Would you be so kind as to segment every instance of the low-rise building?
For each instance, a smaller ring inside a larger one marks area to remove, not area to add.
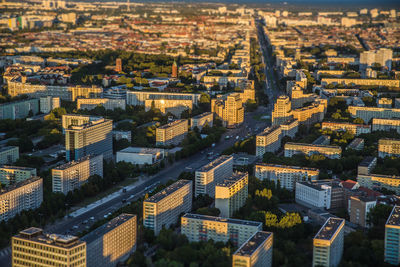
[[[279,181],[280,186],[287,189],[291,191],[295,189],[296,182],[305,181],[316,181],[319,176],[319,170],[314,168],[310,168],[294,166],[289,166],[272,164],[262,163],[257,163],[254,168],[254,174],[258,179],[263,180],[268,179],[266,180],[274,181],[276,185]]]
[[[276,125],[275,125],[265,129],[264,131],[256,135],[256,156],[261,157],[263,157],[264,154],[268,152],[274,153],[280,149],[281,145],[282,134],[282,130],[280,126]]]
[[[191,118],[191,128],[192,130],[195,126],[196,127],[200,130],[206,125],[207,125],[210,127],[214,126],[213,125],[213,113],[211,112],[206,112],[201,114],[200,114]]]
[[[191,242],[207,241],[211,239],[217,242],[221,242],[225,243],[230,240],[234,245],[239,247],[243,244],[257,232],[262,231],[262,223],[260,222],[242,220],[210,216],[187,213],[181,217],[181,234],[185,234],[188,239]]]
[[[157,235],[163,227],[168,228],[172,225],[178,222],[179,215],[190,211],[192,207],[192,181],[188,180],[178,180],[178,181],[152,196],[143,201],[143,225],[153,231]]]
[[[379,118],[373,118],[372,121],[372,131],[389,131],[394,130],[398,133],[400,133],[400,118],[383,119]]]
[[[156,128],[156,145],[160,146],[177,145],[182,142],[188,132],[188,121],[185,119],[180,119],[182,120],[177,120],[162,126]]]
[[[367,216],[370,210],[375,206],[377,202],[375,197],[353,196],[350,197],[349,206],[350,222],[351,222],[365,228],[369,226],[367,222]]]
[[[8,146],[0,148],[0,164],[11,164],[16,162],[19,158],[19,147],[17,146]]]
[[[7,185],[18,183],[37,175],[36,169],[34,168],[25,167],[13,166],[4,165],[0,167],[0,182],[2,185],[9,186]]]
[[[272,267],[273,240],[273,232],[267,232],[261,231],[256,233],[233,254],[232,263],[232,267]]]
[[[152,165],[158,163],[163,159],[164,159],[164,149],[152,148],[129,147],[126,148],[122,150],[121,150],[116,153],[116,161],[118,162],[122,161],[142,166],[147,164],[148,165]]]
[[[295,197],[295,202],[304,205],[311,208],[323,208],[330,209],[331,205],[331,193],[332,189],[331,185],[308,182],[296,182]]]
[[[316,145],[304,143],[295,143],[289,142],[285,144],[284,149],[284,156],[287,157],[292,157],[293,155],[300,154],[306,154],[304,155],[310,156],[315,154],[319,154],[323,155],[328,158],[335,159],[339,159],[341,156],[342,151],[341,147],[337,146],[325,145]]]
[[[231,176],[216,184],[215,189],[215,207],[219,209],[221,213],[220,214],[221,217],[232,217],[233,213],[241,208],[245,203],[247,199],[248,195],[248,173],[242,173],[238,172],[231,175]]]
[[[400,156],[400,140],[396,139],[382,138],[384,139],[379,139],[378,146],[378,154],[380,158],[395,156],[397,157]]]
[[[81,240],[86,242],[86,250],[87,266],[93,266],[112,267],[116,266],[118,262],[122,262],[128,258],[130,254],[136,250],[137,242],[137,216],[135,215],[123,213],[110,221],[84,236]]]

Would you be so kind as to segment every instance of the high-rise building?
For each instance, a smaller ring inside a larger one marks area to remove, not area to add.
[[[215,207],[219,209],[221,213],[220,214],[221,217],[232,217],[233,213],[241,208],[245,203],[247,199],[248,195],[248,173],[242,173],[238,172],[231,175],[231,176],[216,184],[215,189]]]
[[[172,67],[172,73],[171,77],[174,78],[178,78],[178,66],[176,62],[177,61],[174,61]]]
[[[8,186],[7,188],[0,190],[0,221],[5,221],[12,218],[24,210],[36,209],[40,206],[43,200],[43,182],[42,178],[38,177],[33,177],[24,181]]]
[[[340,218],[330,217],[325,223],[314,238],[313,243],[314,248],[313,251],[313,260],[312,267],[335,267],[339,266],[343,253],[344,243],[344,230],[345,220]]]
[[[121,58],[117,58],[116,61],[115,71],[118,72],[122,72],[122,62]]]
[[[244,119],[244,109],[242,100],[239,93],[231,93],[231,94],[219,97],[211,100],[211,112],[215,113],[217,118],[221,119],[224,127],[232,128],[237,126],[243,123]]]
[[[21,182],[30,178],[37,175],[36,169],[27,167],[11,166],[4,165],[0,167],[0,183],[7,186],[11,184],[13,184]]]
[[[291,102],[288,96],[279,96],[275,103],[273,112],[272,113],[272,125],[279,125],[293,118],[291,103]]]
[[[261,157],[263,157],[264,154],[268,152],[274,153],[278,151],[281,147],[282,131],[281,126],[276,125],[267,128],[262,132],[256,135],[256,156]]]
[[[392,66],[392,62],[393,52],[391,49],[383,48],[378,49],[380,50],[372,51],[365,51],[360,54],[360,69],[364,70],[368,67],[371,67],[374,63],[378,63],[380,66],[385,67],[390,71]]]
[[[385,236],[384,245],[385,243],[384,261],[388,263],[396,266],[400,264],[400,206],[394,206],[391,213],[386,222],[385,227]]]
[[[215,196],[215,185],[220,182],[232,175],[233,171],[233,156],[223,155],[195,171],[195,195],[196,197],[201,194],[205,195],[206,194],[214,198]]]
[[[319,176],[319,170],[314,168],[310,168],[294,166],[289,166],[272,164],[262,163],[257,163],[254,167],[254,174],[257,178],[261,180],[265,180],[274,181],[276,185],[279,181],[281,187],[293,191],[295,188],[296,182],[303,181],[316,181]]]
[[[335,159],[339,159],[341,156],[342,151],[341,147],[334,145],[318,145],[303,143],[297,143],[287,142],[284,147],[284,156],[287,157],[292,157],[293,155],[300,154],[304,154],[308,156],[314,155],[315,154],[319,154],[323,155],[328,158]]]
[[[180,119],[182,120],[176,120],[172,122],[165,125],[161,126],[156,129],[156,145],[160,146],[177,145],[181,143],[187,134],[188,132],[188,120],[184,119]]]
[[[163,227],[169,228],[172,225],[177,223],[180,214],[191,211],[192,205],[192,181],[188,180],[178,180],[178,181],[152,196],[146,199],[143,203],[143,223],[145,227],[153,230],[156,235],[157,235]]]
[[[187,213],[181,217],[181,234],[185,234],[190,242],[206,241],[211,239],[217,242],[221,242],[225,243],[230,240],[235,246],[240,246],[243,244],[257,232],[262,231],[262,223],[260,222],[242,220],[218,217]]]
[[[106,160],[110,160],[113,156],[112,139],[112,120],[101,118],[96,119],[98,120],[92,120],[85,124],[76,126],[70,125],[65,131],[66,159],[69,161],[74,160],[78,160],[83,157],[89,155],[96,155],[103,154],[103,158]]]
[[[60,192],[64,194],[79,188],[85,183],[87,182],[89,177],[93,175],[98,175],[103,178],[103,155],[102,154],[95,156],[87,156],[83,157],[76,161],[74,160],[62,165],[52,169],[52,192]]]
[[[44,97],[41,97],[40,100],[40,112],[45,113],[50,113],[53,109],[58,108],[62,105],[61,104],[60,97],[57,97],[48,96]]]
[[[11,164],[15,162],[19,159],[19,147],[17,146],[8,146],[0,148],[0,164]]]
[[[350,222],[351,222],[358,225],[362,227],[369,227],[368,223],[367,222],[367,216],[369,212],[372,208],[376,206],[376,198],[371,196],[372,197],[356,196],[351,196],[350,199],[349,207],[350,211]]]
[[[86,244],[86,250],[87,266],[91,266],[112,267],[116,266],[118,262],[126,260],[129,256],[132,253],[136,250],[137,242],[137,216],[135,215],[125,213],[120,215],[81,238]]]
[[[20,233],[12,237],[12,267],[33,266],[40,266],[44,267],[59,266],[65,266],[86,267],[86,243],[79,240],[79,238],[74,236],[53,234],[45,234],[42,229],[33,227],[20,231]]]
[[[233,254],[232,263],[232,267],[272,267],[273,239],[273,232],[267,232],[261,231],[257,232],[245,243]]]

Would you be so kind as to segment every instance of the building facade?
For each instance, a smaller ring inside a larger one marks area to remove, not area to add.
[[[398,133],[400,133],[400,118],[384,119],[377,118],[373,118],[372,121],[372,131],[389,131],[394,130]]]
[[[0,148],[0,164],[11,164],[16,162],[19,158],[19,147],[17,146],[5,146],[7,147]]]
[[[369,123],[371,119],[376,118],[385,119],[400,118],[400,109],[392,108],[388,108],[368,107],[350,106],[349,105],[348,110],[350,114],[353,118],[361,118],[365,123]]]
[[[384,139],[379,139],[378,144],[378,156],[381,158],[389,157],[394,156],[399,157],[400,155],[400,140],[396,139],[382,138]]]
[[[10,166],[5,165],[0,167],[0,182],[1,184],[6,186],[24,181],[32,177],[37,175],[36,169],[27,167],[11,166]]]
[[[383,188],[396,192],[396,194],[400,194],[400,176],[388,175],[372,174],[366,175],[362,174],[358,174],[357,178],[357,182],[361,185],[360,186],[368,188],[374,190],[379,190]]]
[[[273,112],[272,113],[272,125],[280,125],[293,118],[292,111],[291,102],[288,96],[279,96],[275,103]]]
[[[311,208],[322,208],[331,209],[331,196],[332,188],[330,185],[307,182],[296,182],[295,195],[295,202]]]
[[[40,112],[45,113],[45,114],[50,113],[53,109],[58,108],[61,106],[61,101],[59,97],[56,97],[48,96],[46,97],[41,97],[40,100]]]
[[[77,101],[77,109],[84,109],[91,110],[99,106],[103,107],[107,110],[114,110],[118,108],[124,110],[125,110],[126,106],[126,101],[123,99],[118,99],[98,98],[78,98]]]
[[[162,126],[156,128],[156,145],[159,146],[177,145],[181,143],[187,134],[188,132],[188,120],[184,119],[180,119],[182,120],[177,120]]]
[[[31,112],[32,115],[36,115],[39,111],[39,100],[37,99],[24,99],[26,100],[21,100],[19,101],[0,104],[0,119],[11,119],[13,120],[18,119],[22,119],[28,117]]]
[[[198,104],[200,100],[201,94],[194,94],[180,93],[158,92],[153,92],[133,91],[127,91],[127,105],[139,106],[138,105],[144,106],[146,100],[169,99],[174,100],[188,100],[192,101],[193,105],[198,105]]]
[[[328,158],[333,159],[339,159],[341,156],[342,151],[341,147],[337,146],[325,145],[318,145],[303,143],[295,143],[289,142],[285,144],[284,149],[284,156],[287,157],[292,157],[293,155],[300,154],[304,154],[308,156],[314,155],[315,154],[319,154],[323,155]]]
[[[196,127],[201,131],[204,126],[207,125],[210,127],[213,127],[213,113],[211,112],[206,112],[199,115],[195,116],[191,118],[191,128],[192,130],[195,126]]]
[[[364,133],[370,133],[371,131],[371,127],[370,125],[356,124],[344,122],[322,122],[321,127],[323,129],[329,129],[333,131],[346,131],[352,134],[357,136]]]
[[[239,93],[233,93],[228,95],[222,96],[211,100],[211,112],[215,113],[217,118],[221,119],[224,127],[233,128],[238,126],[243,123],[244,119],[244,105],[241,98]]]
[[[374,197],[352,196],[350,196],[349,205],[350,222],[351,222],[365,228],[369,226],[367,222],[367,216],[369,212],[372,208],[376,206],[376,198]]]
[[[385,236],[384,245],[385,249],[384,254],[384,261],[388,263],[396,266],[400,264],[400,206],[394,206],[391,213],[386,222],[385,227]]]
[[[267,128],[262,132],[256,135],[256,156],[261,157],[263,157],[264,154],[268,152],[274,153],[278,151],[281,147],[282,131],[281,126],[276,125]]]
[[[124,148],[126,149],[121,150],[116,153],[116,162],[125,161],[123,162],[128,162],[132,164],[142,166],[147,164],[148,165],[152,165],[158,163],[163,159],[164,159],[164,149],[150,148],[130,147]]]

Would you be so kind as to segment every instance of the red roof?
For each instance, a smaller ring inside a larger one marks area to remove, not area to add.
[[[347,189],[352,190],[357,183],[358,182],[349,179],[340,183],[342,187]]]
[[[382,196],[383,194],[379,192],[363,187],[360,187],[359,190],[365,193],[366,193],[367,196],[371,196],[375,197]]]

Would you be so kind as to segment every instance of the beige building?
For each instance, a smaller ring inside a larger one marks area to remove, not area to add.
[[[33,266],[49,267],[56,266],[63,266],[86,267],[86,243],[79,240],[79,238],[74,236],[53,234],[45,234],[42,229],[33,227],[20,231],[20,233],[12,237],[11,243],[12,249],[12,267]]]
[[[223,155],[195,171],[195,195],[196,197],[201,194],[205,195],[206,194],[214,198],[215,196],[215,185],[220,182],[232,175],[233,171],[233,156]]]
[[[279,181],[281,187],[293,191],[295,188],[296,182],[307,181],[316,181],[319,176],[319,170],[314,168],[310,168],[294,166],[279,165],[273,164],[261,163],[257,163],[254,167],[254,174],[258,179],[263,180],[268,179],[266,180],[274,181],[276,185]]]
[[[192,181],[186,180],[178,180],[178,181],[152,196],[146,199],[143,203],[143,225],[148,228],[154,231],[157,236],[163,227],[168,228],[172,225],[178,222],[179,215],[190,211],[192,207]]]
[[[245,243],[233,254],[232,263],[232,267],[272,267],[273,239],[273,232],[267,232],[261,231],[256,233]]]
[[[243,123],[244,119],[244,109],[243,102],[241,98],[239,93],[233,93],[228,95],[219,97],[211,100],[211,112],[215,113],[217,118],[221,119],[224,127],[232,128],[237,126]]]
[[[400,176],[389,175],[371,174],[365,175],[367,174],[358,174],[357,178],[357,182],[361,185],[360,186],[368,188],[374,190],[378,190],[382,188],[396,192],[397,195],[400,194]]]
[[[148,111],[152,109],[152,107],[158,109],[164,114],[170,113],[179,118],[181,117],[181,113],[186,110],[192,110],[193,108],[193,101],[191,100],[179,99],[157,99],[153,100],[151,99],[147,99],[149,100],[145,100],[145,110]]]
[[[319,154],[323,155],[328,158],[335,159],[339,159],[341,156],[342,151],[341,147],[337,146],[325,145],[319,145],[303,143],[295,143],[289,142],[285,144],[284,149],[284,156],[287,157],[291,157],[296,154],[306,154],[304,155],[310,156],[314,154]]]
[[[124,99],[118,99],[98,98],[78,98],[77,101],[77,109],[84,109],[91,110],[99,106],[103,106],[106,110],[114,110],[118,108],[125,110],[126,106],[126,100]]]
[[[135,215],[123,213],[105,224],[86,235],[82,239],[82,241],[86,242],[86,250],[87,266],[113,267],[118,265],[116,263],[125,261],[129,256],[132,253],[136,250],[137,242],[137,216]]]
[[[385,119],[377,118],[373,118],[372,121],[372,131],[389,131],[394,130],[398,133],[400,133],[400,118]]]
[[[164,92],[156,92],[134,91],[127,91],[127,104],[130,105],[136,106],[141,105],[145,105],[145,101],[148,100],[159,100],[163,99],[166,100],[188,100],[192,101],[193,105],[197,105],[198,104],[200,100],[201,94],[176,93]]]
[[[390,98],[386,98],[382,97],[383,98],[378,98],[377,101],[377,107],[384,108],[392,108],[393,102],[394,101]]]
[[[277,152],[280,148],[281,147],[282,131],[281,127],[277,125],[275,125],[265,129],[264,131],[256,135],[256,156],[261,157],[266,153],[269,152],[273,153]]]
[[[156,130],[156,145],[159,146],[177,145],[182,142],[188,132],[188,120],[184,119],[180,119],[182,120],[177,120],[162,126],[158,127]]]
[[[365,228],[366,227],[368,227],[367,218],[367,216],[369,212],[376,204],[377,203],[375,198],[374,197],[352,196],[350,197],[349,206],[350,222],[351,222]]]
[[[353,118],[361,118],[366,123],[368,123],[371,119],[375,118],[388,119],[396,118],[400,118],[400,109],[392,108],[390,109],[386,108],[370,107],[366,107],[350,106],[349,105],[348,110],[350,114]]]
[[[344,122],[322,122],[321,127],[323,129],[329,129],[333,131],[346,131],[356,136],[365,133],[370,133],[371,131],[371,126],[369,125],[360,124],[356,124]]]
[[[52,192],[60,192],[64,194],[79,188],[88,181],[89,177],[93,175],[98,175],[103,178],[103,155],[101,154],[96,156],[86,156],[76,161],[72,161],[52,169]]]
[[[214,114],[211,112],[206,112],[201,114],[200,114],[191,118],[191,128],[192,130],[195,126],[196,127],[200,130],[207,124],[210,127],[214,126],[213,125],[213,118]]]
[[[396,139],[382,138],[384,139],[379,139],[378,146],[378,154],[380,158],[395,156],[398,157],[400,156],[400,140]]]
[[[295,119],[291,119],[279,125],[282,131],[282,137],[289,136],[287,137],[293,138],[295,137],[298,131],[299,121]]]
[[[323,120],[327,109],[327,100],[325,99],[318,99],[311,104],[307,106],[299,108],[293,110],[292,115],[293,113],[293,118],[298,120],[299,124],[305,125],[307,126],[311,126],[314,124]]]
[[[8,146],[0,148],[0,164],[11,164],[15,162],[19,159],[19,147],[17,146]]]
[[[272,112],[272,125],[280,125],[293,118],[292,111],[291,102],[288,96],[279,96],[274,106],[274,110]]]
[[[9,186],[7,185],[18,183],[37,175],[36,169],[27,167],[11,166],[4,165],[0,167],[0,182],[2,185]]]
[[[211,239],[217,242],[221,242],[225,243],[230,240],[235,246],[240,246],[243,244],[257,232],[262,231],[262,223],[260,222],[242,220],[210,216],[187,213],[181,217],[181,234],[185,234],[189,241],[190,242],[195,242],[206,241]]]
[[[329,84],[342,84],[348,86],[356,85],[361,86],[365,85],[366,86],[379,86],[396,87],[400,87],[400,80],[379,79],[361,79],[341,78],[322,78],[321,81],[321,85],[325,86]]]
[[[228,218],[232,217],[233,213],[241,208],[245,203],[248,196],[248,174],[244,173],[236,172],[238,173],[233,173],[230,177],[225,179],[221,182],[217,183],[215,187],[215,207],[221,211],[220,216]]]

